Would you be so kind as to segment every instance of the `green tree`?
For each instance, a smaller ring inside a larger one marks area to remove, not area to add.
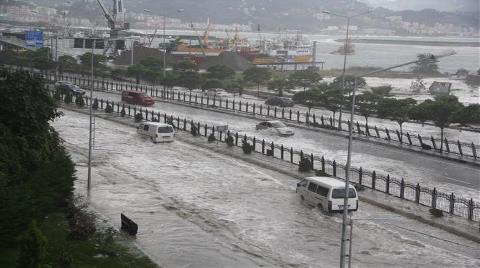
[[[167,72],[165,77],[162,77],[160,81],[161,81],[161,84],[165,86],[167,88],[172,88],[176,85],[178,84],[179,79],[178,76],[180,75],[175,72]]]
[[[147,68],[144,66],[140,64],[135,64],[133,65],[132,65],[127,68],[126,75],[130,77],[134,77],[136,81],[137,84],[141,83],[141,81],[143,77],[147,71]]]
[[[464,107],[455,113],[454,117],[455,117],[454,121],[463,125],[474,124],[479,125],[480,123],[480,104],[471,104],[465,107]]]
[[[35,219],[39,220],[44,218],[47,213],[56,210],[70,198],[72,193],[74,176],[74,165],[63,147],[57,133],[48,123],[60,115],[56,110],[55,101],[41,79],[29,76],[26,72],[18,72],[13,74],[0,73],[2,80],[0,84],[0,91],[3,95],[0,99],[0,242],[0,247],[12,246],[17,235],[25,229],[30,222]]]
[[[343,91],[343,94],[351,95],[354,89],[355,85],[355,76],[353,75],[347,75],[349,74],[345,75],[345,87]],[[331,84],[331,86],[336,88],[340,90],[342,90],[343,84],[343,76],[337,76]],[[366,86],[367,84],[364,78],[360,77],[357,77],[357,88],[362,88]]]
[[[371,89],[372,93],[378,96],[386,97],[389,96],[392,89],[391,85],[386,85],[388,86],[384,86],[372,87]]]
[[[411,67],[411,71],[418,74],[437,74],[439,73],[437,64],[438,60],[433,55],[429,54],[418,54],[416,58],[420,61],[415,65]]]
[[[197,71],[199,70],[198,66],[195,62],[188,60],[184,60],[186,61],[181,61],[173,65],[173,70],[176,71],[180,72],[193,71]]]
[[[368,125],[368,118],[372,115],[377,113],[378,105],[378,104],[382,97],[379,96],[375,94],[368,92],[364,92],[366,93],[361,94],[356,97],[355,108],[358,113],[365,117],[366,121],[366,125]]]
[[[425,100],[425,101],[413,107],[409,112],[409,116],[411,119],[421,123],[422,127],[426,121],[431,120],[431,110],[430,108],[433,101],[431,100]]]
[[[122,77],[126,75],[126,70],[117,68],[111,70],[111,74],[112,78],[117,79]]]
[[[259,96],[260,89],[260,85],[264,83],[269,80],[270,80],[271,76],[271,73],[269,69],[265,68],[251,67],[243,72],[244,80],[248,82],[252,82],[257,84],[257,96]]]
[[[37,226],[34,220],[28,227],[28,229],[21,235],[17,239],[19,250],[17,261],[18,267],[27,268],[39,268],[43,263],[45,259],[47,252],[46,248],[47,240],[40,230]]]
[[[60,73],[62,73],[68,71],[73,72],[77,71],[78,66],[77,61],[74,57],[67,55],[63,55],[58,58],[58,69]]]
[[[186,71],[181,73],[180,73],[177,80],[177,85],[185,88],[189,90],[190,91],[197,88],[200,88],[202,84],[202,78],[197,72],[193,71]]]
[[[281,97],[283,94],[284,89],[292,88],[291,87],[289,81],[284,78],[275,78],[277,79],[270,80],[268,83],[268,89],[270,90],[277,91],[277,95]]]
[[[211,79],[213,79],[224,80],[232,77],[235,75],[235,71],[229,67],[225,65],[216,65],[209,67],[207,70],[207,77]]]
[[[207,79],[202,85],[201,87],[202,91],[208,90],[211,89],[222,88],[224,87],[223,82],[217,79]]]
[[[344,103],[340,90],[336,89],[330,89],[323,92],[320,97],[320,102],[321,106],[325,107],[325,108],[333,113],[333,123],[335,126],[335,115],[340,109],[344,104]]]
[[[441,131],[441,145],[440,152],[444,151],[443,150],[444,128],[449,126],[450,124],[454,122],[456,113],[460,111],[464,106],[459,102],[457,97],[450,95],[448,96],[437,96],[433,102],[429,105],[429,109],[431,113],[431,120],[434,122],[435,126],[439,127]]]
[[[80,61],[84,68],[91,68],[92,60],[92,54],[91,52],[87,52],[79,56]],[[107,60],[106,56],[99,54],[94,54],[93,60],[94,68],[103,68],[105,63]]]
[[[290,74],[288,80],[295,86],[300,86],[304,88],[304,92],[306,88],[310,88],[314,85],[318,83],[322,78],[320,74],[316,71],[313,69],[307,69],[305,70],[300,70],[293,72],[295,73]]]
[[[224,83],[224,89],[229,92],[237,93],[240,95],[242,95],[244,86],[244,84],[243,80],[239,79],[234,79],[230,80],[226,80]]]
[[[152,57],[148,57],[140,61],[140,64],[144,66],[148,69],[155,71],[162,71],[163,69],[163,59],[156,58]]]
[[[402,99],[388,98],[384,98],[379,102],[378,109],[378,117],[384,118],[392,120],[398,123],[400,128],[400,143],[403,139],[403,124],[409,120],[409,115],[412,108],[416,106],[416,102],[413,98]]]

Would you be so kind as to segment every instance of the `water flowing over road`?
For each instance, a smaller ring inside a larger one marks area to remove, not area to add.
[[[135,129],[97,118],[92,185],[90,199],[92,206],[118,226],[121,211],[125,213],[139,224],[139,232],[136,239],[137,245],[163,267],[334,267],[338,265],[340,228],[340,215],[328,216],[301,202],[295,192],[296,179],[178,141],[168,144],[152,144],[150,140],[136,135]],[[354,227],[353,246],[353,263],[355,267],[384,267],[388,265],[396,267],[478,267],[480,263],[478,244],[362,203],[359,211],[353,216],[358,219]],[[60,134],[77,165],[76,193],[85,194],[86,169],[85,164],[88,145],[88,116],[64,110],[65,116],[52,123]]]
[[[405,178],[408,182],[420,183],[425,186],[436,187],[439,191],[454,192],[459,196],[472,197],[474,198],[480,196],[480,182],[479,178],[480,168],[430,156],[407,151],[390,147],[381,146],[366,142],[355,141],[353,147],[352,162],[354,166],[387,173],[398,178]],[[226,113],[205,110],[162,102],[157,102],[152,108],[157,111],[174,115],[212,125],[228,125],[230,130],[236,131],[280,144],[320,156],[324,154],[327,159],[335,159],[341,163],[345,163],[347,154],[347,138],[322,132],[317,132],[296,128],[294,137],[281,137],[269,131],[256,131],[255,126],[262,119],[253,119],[241,117]],[[120,95],[111,93],[95,92],[95,97],[120,102]]]

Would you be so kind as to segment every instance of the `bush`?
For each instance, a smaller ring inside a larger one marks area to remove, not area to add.
[[[429,210],[431,214],[435,217],[442,217],[444,216],[443,211],[435,208],[432,208]]]
[[[242,140],[242,149],[245,154],[251,154],[253,150],[253,146],[245,140]]]
[[[72,95],[69,93],[67,93],[64,98],[64,102],[67,104],[73,103],[72,102]]]
[[[45,237],[37,226],[34,220],[28,227],[26,231],[18,237],[17,242],[18,242],[19,252],[17,262],[17,267],[41,267],[43,261],[46,255],[46,247],[47,241]]]
[[[123,106],[120,113],[121,117],[125,117],[126,114],[125,109]]]
[[[234,140],[233,136],[229,134],[225,140],[226,144],[230,147],[234,146]]]
[[[99,106],[98,101],[98,99],[96,99],[93,101],[92,108],[93,110],[97,110]]]
[[[299,163],[299,168],[297,169],[301,172],[307,172],[312,170],[312,164],[309,158],[303,156]]]
[[[105,109],[105,112],[108,113],[113,113],[113,106],[109,104],[108,103]]]
[[[357,183],[355,183],[354,186],[357,191],[363,191],[367,188],[363,185],[361,185]]]
[[[56,90],[54,94],[54,96],[55,100],[60,101],[61,101],[62,97],[61,99],[61,94],[60,90]]]
[[[321,170],[315,170],[315,175],[317,176],[326,177],[330,177],[330,175],[326,173]]]
[[[135,114],[134,118],[135,122],[141,122],[143,119],[143,115],[140,113],[136,113],[138,114]]]
[[[191,128],[190,132],[193,136],[197,136],[199,135],[197,126],[192,122],[191,124]]]
[[[95,221],[95,215],[88,211],[88,205],[80,200],[76,199],[70,203],[67,212],[67,218],[70,232],[69,237],[75,240],[85,240],[92,236],[96,232]]]
[[[84,97],[80,95],[78,96],[77,96],[75,100],[75,104],[79,107],[83,107],[85,106],[85,102],[83,98]]]
[[[216,138],[214,134],[212,132],[208,137],[208,142],[212,142],[216,141]]]

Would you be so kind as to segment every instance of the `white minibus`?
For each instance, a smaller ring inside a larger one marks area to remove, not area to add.
[[[163,142],[173,142],[174,140],[175,133],[174,129],[171,125],[163,123],[153,122],[142,122],[137,128],[137,133],[150,137],[154,143]]]
[[[344,206],[345,186],[345,182],[341,180],[330,177],[308,177],[297,184],[296,192],[300,195],[301,199],[312,205],[320,207],[328,212],[343,211]],[[358,209],[358,198],[356,189],[350,184],[348,194],[348,210],[355,211]]]

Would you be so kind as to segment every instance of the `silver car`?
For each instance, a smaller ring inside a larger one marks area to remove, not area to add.
[[[280,121],[265,121],[258,123],[256,126],[256,130],[265,130],[269,129],[273,130],[278,134],[281,136],[290,136],[294,135],[294,131],[290,128]]]

